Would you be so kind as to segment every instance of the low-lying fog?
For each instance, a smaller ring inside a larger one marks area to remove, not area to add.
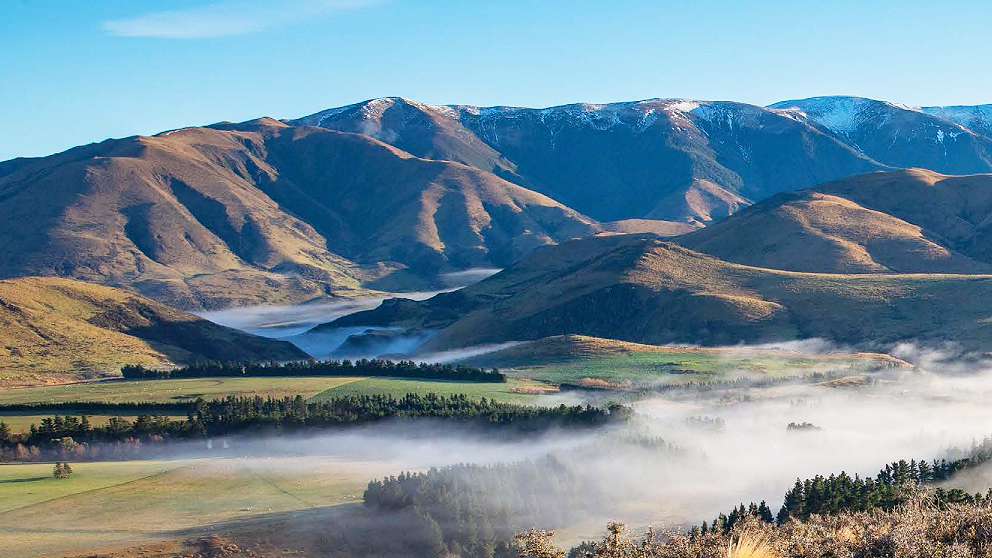
[[[439,275],[437,282],[445,287],[439,290],[397,293],[382,296],[336,301],[317,301],[296,305],[263,305],[202,312],[200,316],[213,322],[257,335],[287,340],[317,359],[349,358],[353,359],[403,355],[415,352],[434,332],[405,332],[391,328],[369,327],[350,327],[311,332],[312,328],[352,313],[372,309],[388,298],[405,298],[415,300],[425,300],[440,293],[454,291],[482,280],[500,271],[495,268],[473,268]],[[450,355],[418,357],[418,360],[445,362],[464,356],[456,352]],[[475,348],[471,354],[481,354],[491,349]]]
[[[627,427],[549,433],[536,438],[494,440],[491,435],[440,422],[409,424],[379,424],[313,438],[272,438],[237,444],[239,454],[265,456],[306,455],[315,460],[351,460],[391,464],[399,470],[418,470],[455,463],[507,463],[556,455],[580,480],[576,489],[598,494],[586,514],[592,526],[619,517],[632,524],[700,522],[743,502],[766,500],[776,512],[783,495],[797,479],[842,472],[870,477],[891,460],[953,457],[952,448],[966,449],[992,432],[992,365],[987,361],[905,344],[890,348],[890,353],[918,365],[915,370],[899,369],[878,373],[871,385],[835,386],[788,382],[756,387],[732,387],[702,391],[686,389],[662,392],[633,404],[637,416]],[[432,333],[410,333],[382,328],[342,328],[317,334],[305,334],[312,327],[355,311],[377,307],[383,297],[351,301],[233,309],[203,314],[207,319],[257,334],[291,340],[316,358],[367,357],[413,353]],[[590,402],[603,404],[603,392],[568,392],[538,400],[538,404]],[[498,270],[468,270],[444,278],[452,291]],[[983,491],[992,485],[992,473],[978,469],[962,479],[969,491]],[[506,344],[439,354],[419,360],[448,361],[503,348]],[[819,340],[775,345],[780,348],[813,353],[838,349]],[[659,437],[683,450],[675,452],[628,443],[630,438]],[[787,430],[789,422],[814,424],[816,430]],[[396,294],[407,298],[426,299],[436,292]],[[617,446],[618,439],[627,439],[628,445]]]
[[[384,299],[398,297],[419,300],[425,300],[443,291],[426,291],[424,292],[394,293],[389,296],[370,297],[337,301],[318,301],[295,305],[268,305],[241,307],[198,313],[201,317],[222,325],[242,330],[257,335],[274,338],[286,338],[303,333],[316,326],[352,313],[376,308]]]
[[[529,438],[493,438],[492,431],[480,432],[440,421],[378,424],[306,439],[275,438],[253,441],[249,449],[238,442],[238,454],[283,456],[299,454],[313,457],[393,463],[400,470],[418,470],[455,463],[508,463],[554,455],[577,476],[575,489],[597,495],[583,515],[599,530],[607,519],[622,519],[636,526],[703,521],[744,502],[766,500],[776,512],[784,494],[799,477],[845,472],[873,477],[885,464],[895,460],[953,457],[952,448],[969,449],[972,443],[992,434],[992,370],[982,361],[952,361],[927,352],[928,371],[897,369],[879,373],[873,385],[833,387],[790,382],[761,387],[738,387],[705,391],[673,390],[633,403],[637,417],[627,426],[577,431],[560,431]],[[977,472],[969,476],[969,490],[984,492],[989,474]],[[659,437],[682,449],[676,453],[657,446],[630,443]],[[786,429],[789,422],[814,424],[819,430],[799,431]]]

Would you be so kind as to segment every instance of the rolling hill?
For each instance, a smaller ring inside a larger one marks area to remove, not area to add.
[[[45,158],[13,161],[0,168],[0,276],[54,275],[124,286],[177,307],[195,309],[266,303],[294,303],[318,297],[359,295],[366,287],[424,286],[441,271],[506,265],[535,247],[601,230],[594,221],[542,195],[460,163],[420,159],[368,136],[310,127],[291,127],[270,119],[179,130],[154,136],[109,140]]]
[[[308,358],[306,354],[289,343],[255,336],[222,326],[119,289],[60,278],[27,277],[0,281],[0,386],[46,382],[60,382],[87,377],[116,375],[123,364],[140,364],[157,367],[183,364],[204,360],[287,360]]]
[[[992,175],[948,176],[918,169],[872,173],[847,178],[798,192],[774,196],[705,229],[681,237],[676,241],[685,247],[736,263],[784,270],[835,273],[992,273],[992,240],[988,228],[992,220]]]
[[[860,274],[815,274],[766,269],[727,262],[651,236],[623,235],[594,237],[545,248],[504,271],[470,287],[421,302],[396,300],[384,302],[379,308],[340,319],[330,325],[390,325],[413,329],[439,329],[422,350],[430,351],[517,340],[534,340],[557,335],[576,334],[647,344],[690,343],[717,345],[770,342],[818,337],[853,345],[892,343],[911,339],[921,341],[956,340],[968,349],[986,349],[992,328],[992,275]]]

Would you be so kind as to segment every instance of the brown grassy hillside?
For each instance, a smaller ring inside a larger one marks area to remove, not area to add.
[[[949,247],[984,263],[992,263],[992,174],[979,174],[960,176],[950,176],[920,169],[907,169],[903,171],[871,173],[823,184],[814,189],[822,193],[843,197],[870,209],[889,214],[918,226],[930,233]]]
[[[820,337],[851,344],[886,343],[910,339],[923,341],[956,340],[968,348],[987,349],[992,333],[992,275],[858,274],[820,274],[780,271],[729,263],[656,238],[630,235],[591,238],[546,248],[505,271],[457,293],[442,296],[420,303],[404,303],[402,311],[374,325],[394,323],[406,327],[444,327],[423,350],[459,347],[512,340],[529,340],[564,334],[580,334],[648,344],[685,343],[724,345]],[[349,326],[387,316],[394,303],[348,318]]]
[[[156,299],[184,308],[215,308],[241,304],[297,302],[330,294],[347,296],[361,292],[364,284],[408,267],[421,276],[471,266],[504,266],[533,248],[600,230],[592,221],[546,197],[514,185],[482,170],[455,163],[420,159],[367,136],[314,128],[291,127],[268,118],[241,124],[177,130],[152,137],[134,137],[81,147],[56,155],[5,166],[0,185],[0,268],[1,276],[56,275],[130,287]]]
[[[307,358],[305,354],[289,343],[254,336],[221,326],[119,289],[59,278],[27,277],[0,281],[0,384],[6,385],[64,381],[86,377],[117,374],[121,365],[131,363],[157,367],[203,360],[275,359],[282,360]]]
[[[784,270],[835,273],[992,273],[992,239],[987,231],[992,219],[992,175],[950,177],[917,169],[903,171],[870,173],[825,184],[809,190],[775,196],[710,227],[681,237],[678,244],[737,263]]]

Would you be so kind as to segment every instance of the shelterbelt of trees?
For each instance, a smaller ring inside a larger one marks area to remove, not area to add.
[[[566,464],[549,457],[538,461],[488,466],[460,465],[431,470],[421,473],[408,473],[370,482],[364,494],[364,505],[379,515],[394,512],[396,516],[393,521],[419,526],[421,530],[418,545],[425,556],[449,555],[482,558],[515,556],[511,544],[515,533],[530,524],[561,525],[573,521],[589,495],[576,488],[578,482]]]
[[[387,522],[391,527],[404,526],[404,532],[418,532],[410,541],[412,554],[429,556],[458,555],[467,558],[505,558],[528,555],[543,558],[564,558],[565,554],[520,553],[513,543],[514,534],[535,527],[555,529],[587,517],[591,510],[612,515],[608,496],[577,477],[570,465],[583,454],[554,455],[535,461],[490,466],[458,465],[421,472],[407,472],[370,482],[364,494],[364,504],[379,517],[392,513]],[[870,514],[890,514],[911,502],[934,510],[962,506],[988,507],[992,502],[992,493],[971,495],[957,489],[932,488],[926,491],[928,485],[952,479],[956,473],[992,460],[992,437],[959,458],[927,461],[903,460],[884,466],[875,478],[861,479],[844,473],[800,481],[786,494],[786,503],[776,516],[765,502],[741,506],[709,523],[668,534],[688,545],[725,544],[743,529],[781,530],[784,534],[803,522]],[[611,440],[613,452],[621,455],[635,447],[647,447],[675,458],[684,451],[659,439],[632,438]],[[573,549],[569,556],[615,556],[597,553],[595,543],[586,543]],[[727,556],[726,546],[712,546],[713,554],[645,554],[645,556]],[[602,452],[602,448],[589,447],[583,451]],[[620,554],[616,557],[633,558],[635,554]],[[531,536],[547,531],[530,531]]]
[[[307,433],[329,428],[368,423],[387,419],[408,420],[427,418],[459,422],[496,430],[509,435],[524,435],[553,428],[588,428],[628,419],[632,411],[618,404],[603,408],[588,406],[533,407],[503,403],[485,399],[473,400],[463,395],[443,396],[431,393],[426,395],[409,394],[401,398],[382,395],[344,396],[318,402],[309,402],[301,396],[283,398],[239,397],[231,396],[210,401],[198,400],[188,408],[186,419],[175,420],[154,411],[140,414],[132,421],[114,416],[103,426],[92,426],[86,416],[66,415],[42,419],[40,426],[32,425],[28,433],[16,434],[0,422],[0,460],[73,459],[93,459],[168,455],[169,447],[165,442],[228,436],[247,432],[266,433]]]
[[[500,383],[506,382],[506,376],[497,369],[488,370],[462,365],[431,363],[417,363],[413,361],[395,361],[380,359],[361,359],[356,361],[344,360],[340,361],[334,360],[323,361],[311,360],[283,362],[214,362],[198,363],[175,369],[152,369],[139,365],[128,365],[121,368],[124,379],[170,379],[243,376],[267,377],[290,376],[361,376],[390,377]]]
[[[368,555],[388,555],[425,556],[460,556],[464,558],[509,558],[518,556],[513,541],[515,534],[534,525],[550,528],[557,528],[587,520],[589,511],[597,509],[604,513],[603,505],[612,499],[607,488],[590,482],[588,477],[573,466],[595,456],[626,455],[639,451],[652,453],[664,459],[675,459],[685,454],[683,449],[662,439],[645,434],[615,434],[534,460],[485,466],[466,464],[431,469],[425,472],[405,472],[379,480],[371,481],[363,495],[364,503],[384,524],[401,527],[404,532],[417,532],[408,548],[401,550],[365,546]]]
[[[874,478],[852,477],[845,472],[828,476],[818,475],[811,479],[797,480],[794,486],[786,492],[783,505],[774,519],[765,502],[740,505],[728,514],[720,514],[711,524],[703,523],[698,529],[703,533],[713,530],[728,534],[738,522],[750,517],[769,523],[786,524],[790,519],[807,520],[813,515],[823,516],[879,510],[890,511],[907,501],[914,488],[943,482],[950,479],[958,472],[992,461],[992,437],[986,437],[981,444],[974,445],[967,455],[953,459],[915,460],[900,460],[884,466]],[[985,494],[971,494],[956,488],[946,489],[937,487],[931,491],[928,504],[938,507],[956,504],[992,505],[992,488]]]

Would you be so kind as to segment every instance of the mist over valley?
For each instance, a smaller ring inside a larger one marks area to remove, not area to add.
[[[992,140],[988,106],[918,106],[835,95],[769,104],[665,98],[538,108],[429,104],[402,97],[380,97],[295,118],[221,122],[83,145],[53,155],[0,162],[0,545],[5,557],[282,558],[290,556],[436,558],[619,558],[985,556],[992,542],[992,410]]]

